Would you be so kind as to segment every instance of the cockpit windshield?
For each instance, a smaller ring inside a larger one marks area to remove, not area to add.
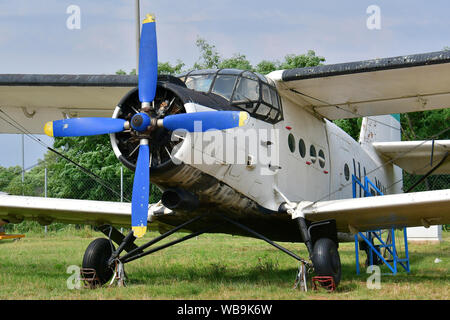
[[[229,101],[230,105],[240,108],[250,113],[253,117],[273,123],[280,121],[282,117],[281,101],[275,87],[269,83],[267,79],[262,75],[253,72],[234,69],[221,69],[217,70],[204,70],[192,71],[184,75],[179,78],[186,83],[187,88],[206,93],[212,93],[220,96]]]

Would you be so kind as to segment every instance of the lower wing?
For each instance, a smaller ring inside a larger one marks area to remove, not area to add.
[[[329,201],[324,201],[313,203],[306,203],[301,202],[294,213],[293,218],[302,215],[307,219],[313,221],[318,221],[332,219],[336,220],[337,227],[338,231],[355,233],[363,231],[392,228],[423,226],[428,227],[432,225],[446,224],[450,223],[450,189],[442,190],[411,193],[390,195]]]
[[[7,223],[19,223],[25,220],[31,220],[38,221],[41,225],[46,225],[57,222],[76,224],[88,224],[96,226],[109,225],[131,227],[131,203],[85,200],[63,199],[5,195],[0,195],[0,225]],[[153,216],[170,213],[168,209],[158,203],[149,205],[148,221],[150,222]],[[155,221],[149,226],[156,230],[159,226],[160,222]]]

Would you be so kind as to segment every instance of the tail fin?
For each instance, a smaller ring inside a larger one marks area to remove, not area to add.
[[[373,158],[373,152],[378,153],[373,146],[373,142],[388,142],[401,141],[401,133],[400,114],[390,114],[392,115],[374,116],[364,117],[362,123],[359,141],[363,149],[365,149],[372,158],[381,165],[386,185],[390,186],[384,193],[389,194],[402,193],[403,184],[402,179],[403,174],[402,169],[391,162],[386,162],[377,157]]]
[[[363,118],[361,128],[359,142],[362,144],[366,143],[379,142],[401,141],[401,135],[400,114],[393,114],[391,115],[373,116],[365,117]]]

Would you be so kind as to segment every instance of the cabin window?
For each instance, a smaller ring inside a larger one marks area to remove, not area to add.
[[[306,154],[306,147],[305,143],[303,139],[300,139],[299,142],[299,152],[302,158],[304,158]]]
[[[344,166],[344,175],[346,180],[349,181],[350,175],[349,167],[347,163]]]
[[[320,167],[323,168],[325,167],[325,156],[323,150],[321,149],[318,154],[318,158]]]
[[[292,153],[295,151],[295,139],[293,135],[294,134],[289,134],[288,138],[288,142],[289,148]]]
[[[314,146],[315,145],[311,145],[310,150],[310,154],[311,162],[314,163],[316,162],[316,156],[317,158],[316,150]]]

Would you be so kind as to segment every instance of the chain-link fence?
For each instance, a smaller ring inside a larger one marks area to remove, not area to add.
[[[9,169],[1,168],[0,175],[0,191],[8,194],[30,196],[56,198],[76,199],[125,202],[131,202],[134,173],[125,168],[121,167],[117,174],[104,177],[88,173],[78,169],[74,169],[70,171],[51,170],[44,167],[41,162],[40,167],[33,168],[26,171],[22,178],[22,171],[20,167],[8,168]],[[404,192],[412,188],[411,192],[434,190],[450,189],[450,175],[434,175],[426,177],[417,175],[413,175],[403,172],[403,190]],[[157,187],[152,185],[151,188],[150,203],[158,202],[162,194]]]
[[[105,178],[88,174],[79,170],[75,170],[71,180],[65,175],[61,176],[59,171],[55,172],[46,169],[41,172],[26,171],[22,180],[22,170],[16,166],[9,176],[0,177],[0,191],[8,194],[15,195],[70,199],[77,199],[107,201],[127,202],[131,201],[134,173],[127,169],[122,169],[117,176]],[[150,201],[157,202],[160,196],[160,190],[155,186],[151,184],[151,194]]]
[[[450,189],[450,175],[431,175],[426,177],[419,175],[414,175],[403,172],[403,188],[404,192],[412,188],[411,192],[415,192],[437,190]]]
[[[89,173],[73,166],[73,170],[69,170],[47,169],[41,161],[40,163],[26,169],[22,177],[22,169],[19,167],[4,168],[0,167],[0,192],[12,195],[18,195],[38,197],[91,200],[122,202],[131,202],[133,184],[134,172],[122,167],[118,166],[117,174],[109,175],[101,177],[93,172]],[[80,233],[80,230],[93,230],[92,227],[80,225],[70,225],[59,223],[54,223],[45,228],[34,221],[25,221],[19,224],[7,224],[4,228],[6,232],[15,233],[27,233],[31,232],[38,233],[56,232],[60,231],[69,232],[67,231]],[[150,185],[150,204],[159,201],[162,192],[154,185]]]
[[[0,175],[0,192],[17,195],[56,198],[77,199],[125,202],[130,202],[131,200],[134,173],[127,169],[122,167],[117,176],[102,177],[91,175],[80,170],[74,170],[71,176],[61,175],[59,171],[55,172],[46,169],[38,171],[30,170],[25,172],[22,180],[22,170],[18,167],[7,169],[11,171],[9,175]],[[434,190],[450,189],[450,175],[433,175],[426,177],[419,175],[413,175],[403,171],[403,191],[405,192],[411,188],[411,192],[429,191]],[[152,186],[151,191],[151,201],[155,202],[159,200],[160,192],[156,186]]]

